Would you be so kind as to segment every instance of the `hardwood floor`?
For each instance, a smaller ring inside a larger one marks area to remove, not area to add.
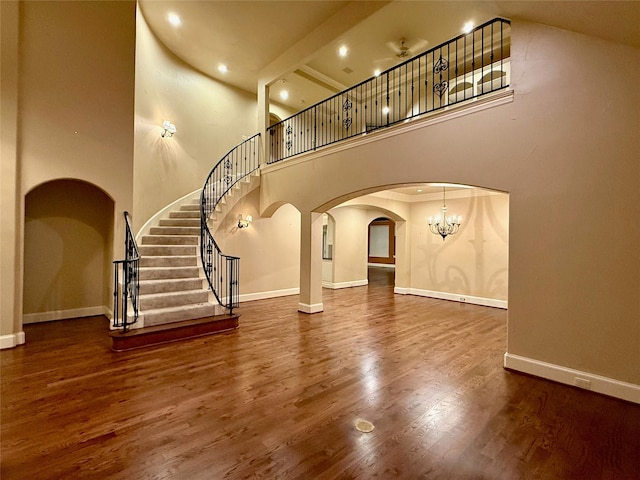
[[[411,296],[394,296],[389,286],[371,276],[370,286],[324,292],[325,312],[313,315],[297,313],[297,296],[246,303],[240,307],[240,328],[234,332],[122,353],[111,352],[106,318],[97,317],[26,326],[27,345],[2,352],[1,479],[236,479],[245,478],[290,479],[452,478],[457,479],[640,479],[640,406],[502,369],[506,338],[507,311]],[[358,432],[353,423],[361,417],[376,425],[372,433]]]

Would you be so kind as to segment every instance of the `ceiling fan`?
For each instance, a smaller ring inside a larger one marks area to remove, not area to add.
[[[396,57],[403,59],[408,57],[412,54],[411,53],[409,49],[406,45],[406,40],[405,38],[401,38],[401,44],[398,53],[396,53]]]
[[[377,59],[376,60],[376,64],[387,66],[395,64],[400,61],[403,61],[412,57],[420,53],[425,50],[429,43],[427,40],[418,38],[414,39],[407,39],[406,37],[402,37],[399,42],[397,41],[391,41],[386,43],[387,47],[395,54],[393,56]]]

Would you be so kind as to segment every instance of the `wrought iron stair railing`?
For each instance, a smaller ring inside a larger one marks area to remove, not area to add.
[[[114,304],[112,324],[114,328],[122,328],[123,332],[126,332],[128,327],[137,322],[139,310],[139,271],[140,257],[137,244],[134,237],[129,219],[129,214],[125,210],[124,214],[125,226],[125,258],[122,260],[114,260]],[[132,319],[130,322],[129,311],[129,306],[131,306],[133,311]]]
[[[406,61],[382,73],[300,112],[268,128],[269,156],[267,163],[271,164],[287,158],[417,117],[509,86],[510,21],[497,18]]]
[[[208,222],[211,215],[225,195],[239,182],[257,170],[260,165],[260,134],[256,134],[235,147],[230,151],[213,167],[206,180],[202,190],[200,203],[201,211],[200,246],[200,253],[203,267],[209,286],[217,301],[231,313],[239,304],[239,257],[223,254],[209,228]]]

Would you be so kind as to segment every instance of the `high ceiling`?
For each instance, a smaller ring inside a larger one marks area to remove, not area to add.
[[[403,61],[395,56],[400,51],[402,38],[412,55],[433,47],[459,34],[464,23],[470,21],[477,25],[498,16],[537,22],[590,35],[640,48],[640,1],[624,1],[392,1],[238,1],[140,0],[142,13],[157,37],[182,60],[211,77],[251,92],[256,92],[259,78],[271,85],[271,100],[295,111],[301,110],[341,90],[372,76],[375,68],[383,70]],[[169,13],[177,14],[182,22],[177,27],[168,22]],[[338,48],[344,44],[349,50],[345,58],[338,56]],[[278,95],[283,88],[289,91],[289,98],[283,101]],[[222,63],[229,67],[226,73],[219,72],[217,66]]]

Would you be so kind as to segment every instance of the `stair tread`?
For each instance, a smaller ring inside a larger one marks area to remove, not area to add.
[[[169,296],[184,295],[193,294],[208,293],[207,289],[201,288],[203,289],[178,290],[178,291],[163,292],[144,294],[139,295],[140,298],[144,297],[145,299],[160,298]]]
[[[169,259],[190,259],[196,257],[196,255],[157,255],[147,254],[145,255],[141,255],[141,259],[144,258],[160,259],[164,258]]]
[[[191,282],[197,280],[203,280],[199,277],[190,277],[192,278],[186,277],[188,278],[178,278],[174,279],[170,278],[150,279],[140,280],[140,284],[150,285],[162,283],[167,282],[185,282],[183,283]]]
[[[140,267],[139,266],[140,270],[147,269],[151,270],[152,269],[196,269],[198,268],[197,264],[192,266],[156,266],[152,267],[150,266]]]

